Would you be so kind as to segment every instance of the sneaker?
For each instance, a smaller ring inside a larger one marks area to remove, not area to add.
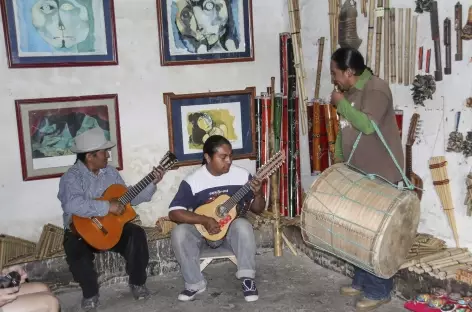
[[[362,292],[362,291],[357,289],[350,286],[343,286],[345,287],[341,287],[340,291],[341,295],[348,296],[357,296],[361,294]]]
[[[99,305],[99,297],[100,296],[96,295],[90,298],[83,298],[81,304],[82,309],[85,311],[90,311],[97,308]]]
[[[178,300],[183,301],[190,301],[194,300],[197,294],[203,293],[206,289],[206,287],[203,288],[199,290],[190,290],[186,289],[179,294],[178,299]]]
[[[258,291],[256,287],[256,285],[253,279],[248,278],[244,278],[242,284],[243,293],[246,301],[248,302],[252,302],[258,300]]]
[[[147,299],[150,295],[150,293],[146,286],[144,285],[140,286],[136,285],[130,285],[130,288],[133,296],[135,300]]]

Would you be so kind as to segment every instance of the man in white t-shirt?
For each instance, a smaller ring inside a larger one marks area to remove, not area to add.
[[[192,301],[196,295],[205,291],[207,283],[200,270],[199,256],[201,247],[206,243],[204,237],[199,233],[194,225],[199,224],[203,225],[210,234],[220,233],[220,226],[216,220],[212,218],[195,214],[193,211],[200,206],[213,200],[221,194],[231,196],[244,186],[252,178],[247,170],[232,164],[232,150],[231,143],[221,135],[213,135],[206,140],[203,149],[204,158],[203,165],[181,182],[179,189],[169,207],[169,218],[179,224],[172,230],[172,244],[175,255],[180,265],[185,284],[185,288],[179,295],[178,299],[182,301]],[[230,246],[234,252],[237,259],[238,270],[235,276],[242,281],[243,294],[246,301],[257,301],[258,293],[254,280],[255,276],[255,264],[256,244],[252,225],[244,218],[237,218],[231,223],[225,238],[221,241],[208,243],[211,247],[218,246],[224,242]],[[254,179],[250,182],[251,190],[239,203],[239,207],[247,207],[257,215],[265,209],[265,200],[261,190],[260,180]]]

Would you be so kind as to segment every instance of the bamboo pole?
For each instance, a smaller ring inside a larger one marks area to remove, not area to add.
[[[404,10],[403,8],[399,8],[399,13],[398,34],[398,54],[397,52],[398,60],[398,66],[397,71],[398,81],[397,79],[398,84],[403,84],[403,56],[404,58],[403,43],[404,39],[403,30],[404,25],[403,24]]]
[[[389,71],[390,61],[390,36],[390,10],[390,1],[388,0],[384,0],[384,18],[383,16],[384,24],[384,70],[383,74],[384,80],[388,83],[390,83],[390,75]]]
[[[304,81],[305,77],[303,61],[302,43],[301,36],[301,29],[299,13],[299,9],[298,0],[288,0],[289,14],[290,22],[292,33],[292,38],[294,59],[297,79],[297,87],[299,98],[299,102],[300,122],[302,126],[302,134],[305,135],[307,134],[307,101]]]
[[[370,0],[369,5],[369,11],[368,32],[367,46],[366,57],[366,65],[370,68],[372,68],[372,52],[373,42],[374,28],[375,8],[375,2],[374,0]]]
[[[272,204],[272,212],[274,216],[274,256],[278,257],[282,256],[282,234],[280,222],[280,208],[279,197],[279,173],[280,169],[278,167],[275,172],[271,175],[270,180],[270,199],[269,199]],[[269,149],[271,157],[277,153],[278,149],[275,143],[274,116],[275,118],[275,77],[271,77],[271,91],[270,95],[272,104],[270,108],[270,112],[271,116],[270,121],[270,142],[269,140],[270,147]]]
[[[405,58],[404,70],[403,74],[404,78],[404,85],[407,86],[410,84],[410,62],[411,30],[411,15],[412,9],[410,8],[406,8],[405,29],[405,48],[404,52]]]
[[[376,37],[375,58],[375,67],[374,71],[375,75],[379,76],[380,72],[381,56],[381,48],[382,36],[383,14],[383,0],[378,0],[377,5],[378,14],[376,18]]]
[[[416,66],[417,56],[416,58],[417,40],[417,33],[418,15],[413,16],[412,34],[412,38],[410,54],[410,75],[409,82],[412,84],[415,78]]]
[[[390,24],[389,28],[390,38],[390,83],[397,83],[396,66],[396,51],[395,34],[396,30],[395,19],[395,8],[389,8],[389,12]]]

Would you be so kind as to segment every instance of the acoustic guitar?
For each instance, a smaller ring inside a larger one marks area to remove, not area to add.
[[[420,189],[414,189],[418,197],[421,201],[422,195],[423,181],[417,174],[412,171],[412,147],[416,139],[419,128],[419,117],[420,117],[418,113],[414,113],[411,119],[407,138],[406,149],[406,175],[410,180],[413,185]]]
[[[233,222],[237,215],[236,207],[238,202],[243,199],[246,194],[252,189],[250,187],[252,180],[257,179],[261,181],[271,175],[282,165],[285,160],[285,152],[282,150],[277,153],[262,166],[258,170],[255,176],[243,186],[233,195],[231,197],[225,194],[220,195],[210,202],[200,206],[193,212],[197,214],[213,218],[219,223],[221,231],[218,233],[213,235],[208,233],[203,225],[199,224],[194,225],[204,238],[211,241],[216,241],[225,237],[231,223]]]
[[[135,185],[129,188],[124,185],[118,184],[114,184],[108,187],[100,198],[95,199],[100,200],[108,201],[116,198],[120,203],[124,205],[124,211],[121,215],[117,215],[110,213],[102,217],[82,217],[75,215],[72,216],[72,231],[75,232],[85,240],[91,246],[98,250],[108,250],[117,244],[121,237],[124,225],[132,220],[136,217],[136,213],[131,205],[131,201],[155,179],[155,174],[151,172]],[[160,161],[158,166],[165,171],[169,170],[177,161],[177,157],[172,153],[169,150]]]

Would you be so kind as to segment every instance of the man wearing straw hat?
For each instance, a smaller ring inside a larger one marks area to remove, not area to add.
[[[104,191],[113,184],[125,184],[117,169],[108,165],[109,150],[117,144],[107,140],[102,129],[95,127],[75,137],[71,151],[77,154],[77,161],[60,179],[58,196],[63,210],[63,218],[65,231],[63,244],[67,263],[74,278],[79,284],[83,291],[82,308],[87,311],[96,308],[99,303],[99,288],[93,262],[95,250],[70,229],[72,214],[82,217],[104,216],[110,213],[118,215],[124,211],[124,206],[116,200],[106,201],[94,199],[101,197]],[[149,292],[145,285],[147,276],[146,272],[149,256],[146,234],[142,228],[132,223],[126,223],[120,241],[110,250],[121,254],[126,259],[126,270],[129,275],[129,285],[133,295],[136,300],[149,297]],[[153,174],[156,178],[131,201],[132,206],[150,201],[156,190],[156,184],[161,180],[164,173],[161,169],[154,168]]]

